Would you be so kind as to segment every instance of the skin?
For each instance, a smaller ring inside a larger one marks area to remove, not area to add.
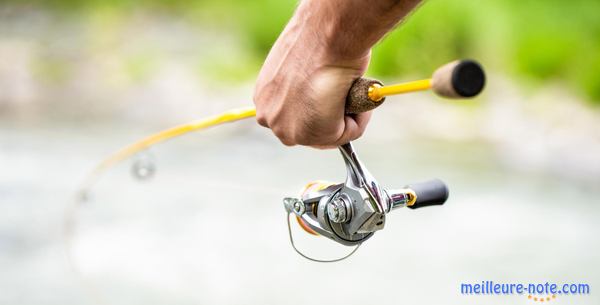
[[[257,79],[254,97],[257,113],[257,120],[259,124],[270,129],[286,146],[303,145],[319,148],[333,148],[358,138],[363,134],[372,113],[368,112],[355,115],[344,115],[344,108],[346,95],[354,80],[362,76],[368,67],[372,47],[388,32],[419,4],[421,0],[302,0],[293,16],[273,46],[266,59]]]

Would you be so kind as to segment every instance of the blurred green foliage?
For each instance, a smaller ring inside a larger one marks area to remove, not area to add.
[[[436,66],[456,58],[477,58],[490,70],[500,71],[520,80],[532,80],[539,83],[554,80],[562,81],[600,105],[600,0],[508,0],[484,1],[462,0],[429,0],[402,25],[375,47],[369,74],[381,77],[397,78],[402,74],[428,75]],[[273,42],[293,12],[296,5],[297,0],[220,0],[216,1],[196,0],[93,0],[86,1],[65,0],[14,0],[13,3],[38,5],[81,16],[99,11],[108,10],[125,19],[128,13],[135,10],[145,10],[162,14],[171,14],[197,25],[230,32],[242,40],[244,60],[208,65],[216,70],[222,70],[238,79],[254,75]],[[136,74],[141,69],[134,60],[132,68]]]

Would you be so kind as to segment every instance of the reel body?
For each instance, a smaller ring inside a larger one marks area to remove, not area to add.
[[[436,179],[427,182],[409,185],[399,189],[384,189],[375,179],[359,159],[351,143],[347,143],[339,147],[347,169],[347,177],[345,182],[336,184],[318,181],[308,184],[300,198],[290,197],[284,198],[283,202],[288,215],[294,214],[300,225],[307,233],[322,235],[345,246],[357,246],[371,237],[375,232],[384,228],[387,214],[393,210],[404,207],[413,208],[432,205],[442,205],[448,197],[448,189],[442,181]]]

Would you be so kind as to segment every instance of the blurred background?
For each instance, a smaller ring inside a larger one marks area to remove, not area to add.
[[[472,101],[446,101],[424,92],[392,98],[375,115],[364,137],[354,143],[362,159],[381,183],[392,188],[434,177],[447,181],[452,193],[445,207],[393,212],[385,227],[349,260],[335,264],[315,264],[298,257],[289,245],[281,197],[295,195],[306,182],[317,179],[343,181],[346,173],[339,152],[282,146],[268,131],[251,120],[185,136],[150,149],[142,158],[151,159],[157,173],[149,179],[135,178],[131,159],[110,170],[93,188],[88,201],[75,211],[75,228],[65,248],[64,221],[80,182],[98,161],[121,146],[166,127],[252,103],[253,81],[267,52],[297,5],[291,0],[218,1],[114,0],[5,0],[0,2],[0,304],[303,304],[314,301],[325,304],[469,304],[534,303],[523,296],[461,296],[460,283],[487,280],[502,282],[583,282],[591,285],[590,296],[558,296],[556,303],[597,304],[600,299],[594,288],[600,286],[599,225],[600,205],[600,2],[595,0],[507,0],[499,1],[429,0],[410,18],[375,47],[368,75],[389,82],[426,78],[439,65],[458,58],[476,58],[487,68],[488,84],[482,96]],[[345,252],[328,241],[300,240],[300,245],[325,257]]]

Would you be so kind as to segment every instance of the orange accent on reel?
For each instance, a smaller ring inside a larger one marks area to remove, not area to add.
[[[296,215],[296,219],[301,228],[308,233],[312,235],[319,236],[319,234],[308,226],[302,219],[302,218]]]
[[[307,184],[301,192],[302,196],[308,192],[319,191],[324,189],[334,184],[334,183],[329,182],[325,181],[312,181]],[[296,215],[296,219],[301,228],[308,233],[312,235],[319,236],[317,232],[310,228],[310,227],[301,217],[297,216]]]
[[[316,180],[318,181],[314,181],[310,182],[306,185],[301,193],[303,195],[308,192],[311,191],[319,191],[324,189],[336,183],[334,183],[326,181]]]

